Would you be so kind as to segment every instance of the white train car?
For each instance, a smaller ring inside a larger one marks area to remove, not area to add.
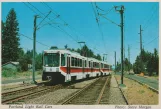
[[[64,49],[56,49],[54,50],[44,50],[43,55],[43,69],[42,80],[50,80],[52,84],[53,83],[61,83],[66,82],[83,79],[92,77],[96,77],[105,75],[109,75],[109,66],[106,62],[100,61],[96,59],[92,58],[89,58],[82,56],[78,53],[74,52]]]

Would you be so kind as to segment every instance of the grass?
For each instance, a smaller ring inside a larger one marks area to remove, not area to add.
[[[18,71],[11,69],[7,68],[3,68],[2,71],[2,78],[7,78],[5,79],[10,78],[17,78],[26,77],[24,78],[32,76],[32,70],[28,71],[25,71],[21,72],[23,71],[19,72]],[[40,75],[43,73],[41,72],[43,71],[39,70],[35,72],[35,76]]]

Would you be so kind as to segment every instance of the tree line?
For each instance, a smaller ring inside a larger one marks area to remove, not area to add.
[[[136,74],[145,73],[143,74],[151,76],[154,75],[159,75],[159,56],[158,52],[156,48],[154,48],[154,52],[153,53],[146,51],[143,49],[141,53],[137,56],[135,61],[133,65],[129,62],[127,58],[125,58],[124,62],[123,60],[124,66],[124,71],[128,71],[133,70],[133,72]],[[116,72],[121,71],[121,63],[119,62],[117,62],[116,67]]]
[[[94,58],[100,60],[101,62],[102,59],[100,55],[100,54],[95,55],[94,52],[85,45],[83,47],[82,46],[80,50],[80,48],[76,49],[71,48],[73,49],[67,48],[66,49],[79,53],[81,56]]]
[[[124,67],[124,71],[128,71],[132,70],[133,66],[126,57],[123,61]],[[116,70],[115,68],[116,72],[121,71],[121,63],[117,61],[116,66]]]
[[[147,75],[151,76],[155,74],[155,75],[159,75],[159,57],[158,52],[156,48],[154,48],[154,52],[153,53],[146,51],[143,49],[141,53],[137,56],[134,64],[133,65],[133,69],[136,74],[138,74],[142,72],[143,73]]]

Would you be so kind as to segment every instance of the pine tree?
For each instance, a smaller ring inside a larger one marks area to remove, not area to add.
[[[19,57],[19,49],[20,51],[19,44],[19,40],[20,40],[18,36],[18,32],[19,30],[18,25],[19,25],[17,20],[16,18],[16,14],[14,10],[15,9],[11,9],[8,15],[7,16],[6,20],[5,25],[3,28],[2,35],[2,62],[3,64],[10,61],[17,61],[17,60]]]

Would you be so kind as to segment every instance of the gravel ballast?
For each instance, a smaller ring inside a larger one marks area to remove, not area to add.
[[[42,96],[31,99],[25,100],[25,104],[46,104],[55,105],[59,104],[69,97],[71,95],[82,88],[91,83],[94,81],[95,81],[95,79],[91,79],[91,80],[81,82],[73,84],[71,88],[70,86],[67,88],[61,89],[55,90],[57,91],[50,92]]]
[[[57,104],[57,102],[62,100],[71,94],[77,91],[79,89],[60,89],[58,90],[57,90],[53,92],[49,92],[49,93],[34,99],[29,100],[24,103],[26,104],[48,104],[52,105]]]

